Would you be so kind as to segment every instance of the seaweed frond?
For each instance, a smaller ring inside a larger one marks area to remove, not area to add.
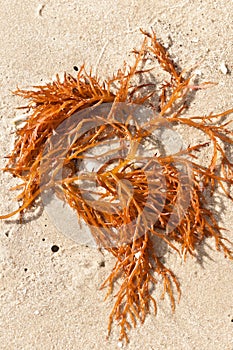
[[[114,292],[115,303],[109,318],[108,333],[110,335],[112,324],[116,321],[120,327],[120,340],[129,340],[128,330],[139,322],[143,323],[152,306],[155,314],[157,310],[157,302],[154,292],[155,287],[163,281],[162,299],[168,294],[173,311],[175,307],[176,294],[179,300],[181,292],[178,278],[161,260],[154,246],[154,240],[163,243],[182,258],[195,254],[198,246],[208,237],[215,238],[216,249],[222,251],[226,257],[232,259],[231,243],[223,233],[213,210],[209,205],[207,193],[211,196],[220,188],[228,199],[232,201],[233,165],[226,148],[233,145],[233,132],[230,128],[232,109],[214,115],[185,117],[183,111],[187,108],[186,101],[193,89],[192,82],[192,72],[178,70],[166,50],[157,39],[155,33],[142,32],[144,38],[140,50],[134,50],[135,60],[132,66],[125,64],[112,78],[102,81],[81,67],[76,77],[64,73],[63,80],[57,75],[55,80],[43,86],[36,86],[29,90],[17,89],[15,93],[30,101],[26,107],[30,110],[26,124],[16,131],[16,139],[13,151],[7,156],[8,162],[4,170],[19,178],[22,182],[14,188],[21,191],[17,198],[20,204],[18,210],[0,217],[4,220],[20,212],[22,216],[27,209],[31,209],[37,198],[50,188],[59,199],[67,203],[89,226],[97,245],[112,254],[116,260],[115,266],[100,288],[108,287],[107,297]],[[153,139],[154,133],[162,128],[169,128],[176,125],[196,130],[204,135],[205,142],[190,145],[170,154],[163,151],[157,144],[147,150],[147,141]],[[170,77],[158,87],[148,80],[148,73],[153,74],[156,66],[147,68],[146,63],[149,54]],[[95,171],[79,171],[84,160],[95,161],[101,158],[105,162]],[[206,164],[200,163],[199,152],[207,148],[212,152],[210,160],[206,159]],[[146,105],[151,114],[149,120],[145,111],[140,123],[137,117],[137,109]],[[159,105],[155,105],[153,97],[158,93]],[[140,152],[141,146],[145,152]],[[139,76],[140,83],[136,84]],[[202,88],[205,84],[195,88]]]

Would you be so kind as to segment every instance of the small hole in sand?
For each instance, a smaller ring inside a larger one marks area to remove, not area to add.
[[[51,248],[51,249],[53,253],[58,252],[59,248],[57,245],[53,245]]]

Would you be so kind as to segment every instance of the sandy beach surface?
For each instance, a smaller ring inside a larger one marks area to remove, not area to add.
[[[140,47],[142,40],[141,28],[147,31],[153,28],[162,42],[170,46],[169,51],[179,65],[188,69],[198,63],[197,72],[200,80],[218,82],[218,84],[197,92],[189,110],[190,115],[201,115],[220,112],[232,108],[233,100],[232,78],[233,68],[233,1],[206,1],[108,0],[89,1],[40,0],[0,0],[0,35],[1,39],[0,54],[0,119],[1,123],[0,144],[0,168],[5,164],[4,157],[13,146],[15,126],[13,119],[22,113],[15,108],[25,102],[10,93],[18,87],[27,88],[50,81],[55,74],[65,72],[77,74],[73,67],[79,67],[84,63],[103,79],[112,75],[126,61],[132,58],[131,49]],[[108,317],[113,305],[113,297],[104,302],[105,291],[98,289],[114,265],[113,257],[94,248],[79,245],[58,230],[49,219],[45,211],[22,225],[15,218],[0,223],[0,350],[63,350],[118,349],[124,346],[118,339],[118,328],[114,325],[110,338],[106,340]],[[158,312],[156,317],[152,314],[147,317],[145,323],[130,331],[129,350],[163,350],[233,350],[233,263],[225,258],[223,254],[215,251],[215,242],[208,239],[196,258],[189,257],[185,263],[169,250],[163,256],[180,281],[182,290],[181,300],[173,315],[167,298],[163,301],[158,300]],[[13,202],[14,193],[8,189],[18,182],[6,173],[0,172],[0,214],[4,214],[16,208],[18,204]],[[233,203],[224,199],[224,208],[219,207],[219,222],[228,229],[225,234],[233,241],[232,223],[233,219]],[[54,246],[59,247],[58,251],[51,251]],[[188,142],[192,135],[186,135]]]

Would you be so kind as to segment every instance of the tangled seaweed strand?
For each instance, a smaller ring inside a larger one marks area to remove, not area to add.
[[[233,109],[215,115],[188,117],[183,116],[186,98],[193,88],[191,84],[192,72],[179,72],[164,48],[157,40],[155,33],[148,34],[142,31],[144,38],[140,51],[134,50],[135,61],[132,66],[124,65],[113,78],[101,83],[97,77],[87,73],[83,65],[75,78],[65,73],[63,81],[57,75],[56,80],[44,86],[36,86],[30,91],[18,89],[15,93],[30,101],[27,107],[31,112],[24,126],[17,131],[14,149],[8,157],[8,163],[4,170],[21,179],[21,183],[14,188],[21,190],[18,200],[20,204],[19,209],[0,218],[5,219],[31,208],[42,192],[52,187],[58,197],[69,204],[90,227],[98,246],[107,250],[116,258],[116,264],[101,288],[108,287],[107,297],[117,288],[114,306],[110,315],[108,329],[109,335],[114,321],[120,326],[120,340],[124,339],[128,342],[128,330],[139,320],[142,324],[152,305],[156,314],[157,303],[152,294],[153,287],[158,283],[157,275],[163,279],[163,297],[168,293],[173,311],[175,307],[174,286],[180,298],[180,285],[174,273],[163,264],[155,252],[153,244],[153,237],[158,237],[185,259],[188,254],[194,255],[196,247],[208,237],[214,237],[216,244],[216,249],[224,252],[225,256],[232,259],[229,240],[222,235],[222,229],[218,224],[213,213],[205,199],[203,188],[214,194],[219,186],[225,195],[232,200],[231,189],[233,182],[233,164],[226,154],[225,148],[233,143],[232,132],[229,128],[230,122],[222,121]],[[70,118],[75,112],[109,103],[113,104],[113,109],[121,103],[132,105],[149,105],[152,111],[157,111],[152,119],[139,126],[131,114],[124,120],[120,119],[110,111],[107,117],[99,116],[105,122],[81,135],[81,128],[88,120],[80,120],[62,135],[47,149],[46,158],[44,151],[46,142],[55,134],[59,125]],[[167,123],[196,129],[209,138],[208,142],[189,146],[172,155],[155,152],[149,156],[137,154],[138,145],[152,135],[163,123]],[[105,163],[97,172],[84,175],[78,172],[80,161],[86,157],[85,152],[89,152],[99,145],[106,145],[116,137],[121,140],[119,150],[125,157],[114,157],[114,151],[109,150],[111,161]],[[153,104],[153,98],[156,92],[151,83],[140,84],[134,83],[138,76],[141,82],[152,69],[143,69],[149,55],[158,61],[162,69],[171,77],[161,85],[159,93],[159,106]],[[211,147],[212,156],[208,165],[201,165],[198,161],[198,152],[205,147]],[[62,153],[62,143],[68,134],[74,135],[68,152]],[[94,189],[88,189],[79,185],[85,180],[99,185]],[[55,162],[51,168],[51,159],[55,160],[58,150],[62,156],[62,161]],[[167,191],[161,191],[162,178]],[[187,170],[181,174],[177,164]],[[62,177],[55,176],[62,170]],[[116,288],[116,281],[121,283]]]

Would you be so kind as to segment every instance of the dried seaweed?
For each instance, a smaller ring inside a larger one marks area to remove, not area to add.
[[[90,227],[98,246],[107,250],[116,258],[116,264],[101,288],[108,287],[107,297],[117,288],[115,303],[109,318],[108,334],[114,321],[120,326],[120,340],[124,339],[128,342],[128,330],[139,320],[142,324],[152,305],[156,314],[157,304],[151,287],[157,285],[160,276],[163,282],[162,298],[168,293],[173,311],[175,307],[175,290],[180,298],[180,287],[178,279],[171,270],[167,268],[156,253],[153,244],[153,237],[156,237],[185,259],[188,254],[194,255],[198,245],[208,237],[214,237],[217,250],[223,250],[226,257],[232,259],[231,242],[224,236],[212,210],[208,205],[204,191],[209,191],[213,195],[219,187],[228,198],[232,201],[231,188],[233,181],[233,164],[224,150],[233,143],[232,132],[224,118],[232,113],[233,109],[214,115],[188,117],[184,116],[188,95],[193,92],[192,79],[192,72],[178,71],[168,53],[158,41],[154,32],[146,33],[142,31],[144,39],[140,50],[134,50],[135,61],[132,66],[125,65],[115,76],[103,82],[81,67],[76,78],[65,73],[63,81],[57,75],[56,80],[44,86],[36,86],[31,91],[18,89],[15,93],[30,101],[25,108],[29,108],[31,112],[24,126],[17,131],[14,149],[8,157],[8,163],[4,170],[21,179],[21,184],[14,188],[21,190],[18,200],[20,204],[19,209],[0,218],[6,219],[18,213],[23,214],[25,210],[30,209],[42,192],[52,188],[58,197],[69,204]],[[196,129],[203,133],[209,141],[188,146],[171,155],[167,154],[137,155],[138,146],[151,136],[154,131],[167,123]],[[106,117],[101,116],[101,125],[93,127],[82,135],[81,128],[90,120],[80,119],[77,124],[71,123],[64,134],[59,134],[47,149],[45,158],[45,144],[56,132],[59,126],[77,112],[109,103],[113,106]],[[84,175],[78,173],[80,161],[86,157],[85,153],[100,145],[105,145],[112,141],[116,135],[121,141],[119,150],[124,156],[115,158],[115,150],[107,152],[111,159],[97,171]],[[125,119],[119,118],[113,112],[122,102],[130,106],[139,105],[147,105],[154,113],[154,117],[140,126],[131,114]],[[156,90],[146,79],[147,74],[158,68],[144,68],[149,54],[170,77]],[[206,147],[210,147],[212,154],[210,161],[205,165],[199,163],[198,153]],[[83,180],[98,184],[98,189],[88,189],[79,185]],[[63,152],[63,142],[66,142],[68,135],[73,135],[68,152]],[[153,104],[153,97],[159,91],[159,105]],[[55,161],[51,169],[51,160],[56,159],[58,150],[63,160]],[[160,190],[162,181],[167,191]],[[56,176],[62,169],[62,177]],[[137,84],[138,76],[143,83]],[[120,282],[119,287],[116,286],[116,280]],[[205,83],[196,88],[203,88]],[[181,172],[180,167],[186,170]]]

